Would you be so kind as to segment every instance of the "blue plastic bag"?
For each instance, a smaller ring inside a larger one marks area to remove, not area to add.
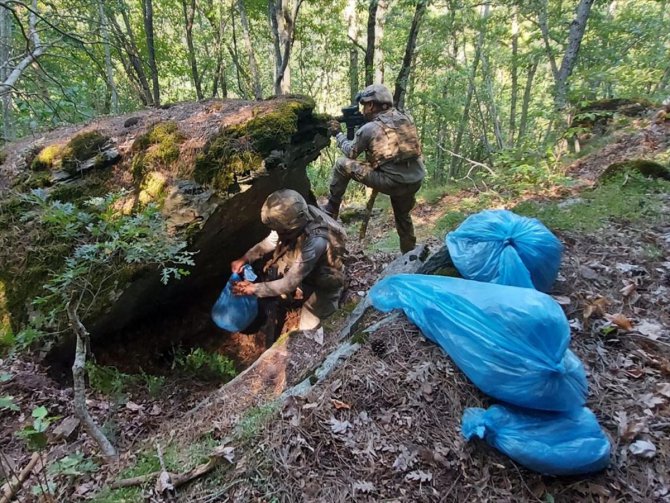
[[[539,220],[520,216],[506,210],[487,210],[468,217],[457,229],[446,236],[445,241],[454,265],[464,278],[478,281],[537,289],[545,292],[550,290],[557,277],[561,261],[562,243]]]
[[[258,314],[258,301],[256,295],[240,296],[232,294],[232,284],[239,281],[243,278],[239,274],[233,273],[227,283],[213,307],[211,313],[212,319],[219,328],[231,332],[238,332],[247,328],[254,320]],[[250,266],[246,265],[243,271],[244,279],[248,281],[254,281],[256,276]]]
[[[562,411],[581,407],[585,402],[587,384],[583,367],[578,358],[568,349],[570,334],[568,322],[560,306],[549,296],[533,289],[505,286],[447,277],[401,274],[383,279],[371,289],[370,296],[374,307],[385,312],[400,307],[412,322],[418,326],[425,336],[440,346],[477,387],[494,398],[523,407],[545,410]]]
[[[527,468],[547,475],[576,475],[596,472],[604,469],[608,466],[610,457],[610,442],[600,427],[593,413],[586,407],[566,413],[554,413],[526,410],[500,405],[495,405],[486,410],[479,408],[469,408],[465,410],[462,422],[462,434],[468,441],[474,437],[482,438],[489,444]]]

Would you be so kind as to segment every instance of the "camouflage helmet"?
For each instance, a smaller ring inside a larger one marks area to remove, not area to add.
[[[302,195],[293,190],[287,189],[283,189],[274,192],[269,195],[262,207],[261,212],[261,221],[270,228],[280,233],[287,233],[302,229],[308,222],[308,207],[306,202]]]
[[[393,98],[391,93],[387,87],[381,84],[375,84],[368,86],[356,95],[356,101],[360,103],[373,102],[382,104],[393,105]]]

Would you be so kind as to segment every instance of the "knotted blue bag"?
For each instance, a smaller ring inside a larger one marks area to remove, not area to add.
[[[486,410],[479,408],[469,408],[465,410],[462,422],[462,434],[468,441],[474,437],[482,438],[489,444],[527,468],[548,475],[576,475],[590,473],[602,470],[608,466],[610,457],[610,444],[592,412],[588,408],[582,407],[568,413],[553,413],[518,409],[502,405],[495,405]]]
[[[401,274],[383,279],[371,289],[370,296],[374,307],[385,312],[398,308],[403,310],[409,319],[420,328],[423,334],[442,348],[477,387],[490,396],[519,406],[543,410],[562,411],[581,407],[585,402],[587,384],[583,367],[578,358],[567,348],[570,337],[569,325],[561,308],[551,297],[533,289],[513,287],[439,276]]]
[[[232,294],[232,287],[234,283],[242,280],[242,276],[234,272],[230,277],[219,297],[211,310],[211,315],[212,319],[219,328],[231,332],[238,332],[247,328],[254,320],[258,314],[258,301],[255,295],[240,296]],[[246,265],[243,271],[244,279],[248,281],[252,281],[257,278],[250,266]]]
[[[449,233],[445,239],[453,263],[464,278],[485,282],[536,289],[546,292],[550,290],[557,277],[561,261],[562,245],[555,235],[544,226],[539,220],[520,216],[508,210],[488,210],[470,216],[454,231]]]

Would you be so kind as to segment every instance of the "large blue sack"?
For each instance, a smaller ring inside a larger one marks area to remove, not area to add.
[[[466,409],[462,421],[462,434],[468,441],[474,437],[483,438],[486,442],[527,468],[548,475],[576,475],[596,472],[604,469],[608,466],[610,457],[610,444],[592,412],[587,408],[580,408],[568,413],[554,413],[526,410],[500,405],[494,405],[487,410],[476,408]]]
[[[374,307],[385,312],[397,308],[403,309],[408,318],[419,327],[425,336],[440,346],[477,387],[494,398],[523,407],[545,410],[562,411],[581,407],[585,403],[587,384],[583,367],[578,358],[567,348],[570,338],[570,328],[561,307],[549,296],[533,289],[513,287],[439,276],[401,274],[385,278],[372,288],[370,295]]]
[[[546,292],[550,290],[557,277],[561,261],[562,243],[539,220],[520,216],[506,210],[488,210],[470,216],[454,231],[449,233],[445,239],[453,263],[464,278],[478,281],[537,289]]]
[[[243,280],[238,273],[233,273],[224,288],[211,311],[211,315],[212,319],[219,328],[231,332],[238,332],[247,328],[254,320],[258,314],[258,300],[255,295],[239,296],[232,293],[233,283]],[[245,270],[245,279],[251,280],[248,275],[249,273]]]

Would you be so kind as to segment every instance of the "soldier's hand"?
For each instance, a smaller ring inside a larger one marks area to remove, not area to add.
[[[341,132],[340,123],[336,120],[333,119],[328,122],[328,129],[329,133],[331,136],[335,136],[339,133]]]
[[[247,281],[240,281],[233,284],[232,291],[234,295],[251,295],[255,294],[255,284]]]
[[[247,260],[243,257],[241,258],[236,260],[232,262],[231,263],[231,272],[234,273],[240,274],[241,273],[244,266],[245,264],[246,266]]]

